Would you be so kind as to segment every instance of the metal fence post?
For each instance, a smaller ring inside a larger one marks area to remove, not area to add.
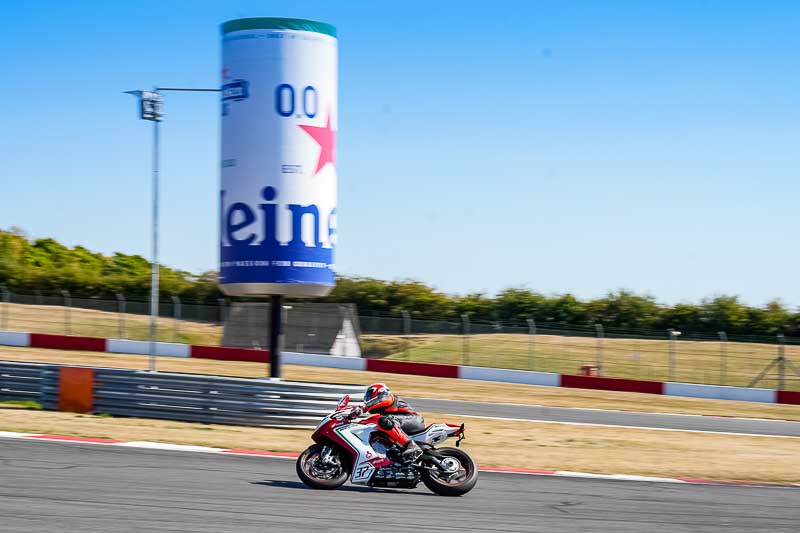
[[[668,381],[672,381],[674,379],[676,367],[676,356],[677,358],[676,345],[677,337],[682,333],[672,328],[668,328],[669,338],[669,346],[668,350],[669,354],[668,369]]]
[[[778,390],[785,390],[785,372],[786,368],[785,347],[785,338],[783,333],[777,335],[778,351],[777,365],[778,371]]]
[[[61,293],[64,301],[65,319],[65,334],[70,336],[71,332],[71,296],[67,290],[62,290]]]
[[[223,298],[219,298],[218,300],[219,318],[219,324],[220,326],[224,326],[226,320],[225,313],[225,299]]]
[[[535,349],[536,327],[535,319],[529,318],[527,319],[528,329],[528,346],[529,370],[535,370]]]
[[[462,345],[462,360],[464,365],[469,365],[470,345],[469,347],[470,324],[470,320],[468,314],[462,314],[462,336],[463,340]]]
[[[728,340],[726,332],[720,330],[718,333],[720,340],[720,385],[725,385],[727,380],[727,342]]]
[[[126,337],[126,326],[125,319],[126,305],[126,301],[124,295],[118,292],[116,295],[117,302],[118,316],[118,335],[120,339],[124,339],[128,337]]]
[[[603,366],[604,358],[604,329],[602,324],[596,322],[595,327],[597,335],[596,358],[596,364],[598,375],[602,375]]]
[[[0,292],[2,292],[2,297],[3,305],[2,314],[0,317],[0,329],[4,330],[8,330],[8,326],[10,309],[10,302],[11,296],[9,290],[4,286],[0,286]]]
[[[179,338],[181,315],[181,302],[179,296],[173,296],[171,297],[173,304],[173,317],[174,321],[173,338],[174,342],[178,342]]]
[[[409,351],[410,342],[409,338],[411,334],[411,322],[410,313],[406,310],[402,310],[403,326],[403,330],[405,337],[406,335],[404,350],[404,355],[406,360],[410,360],[410,349]]]
[[[43,303],[43,298],[42,291],[37,289],[35,292],[37,305],[42,305]]]
[[[637,363],[637,375],[639,379],[642,379],[642,359],[641,355],[642,351],[641,344],[641,340],[637,339],[635,342],[634,360],[635,359]],[[647,369],[649,370],[648,375],[646,379],[652,379],[652,366]]]

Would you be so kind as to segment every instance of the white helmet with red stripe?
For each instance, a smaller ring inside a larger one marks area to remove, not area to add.
[[[394,403],[395,398],[388,386],[382,383],[377,383],[368,387],[364,396],[364,406],[365,410],[369,411],[390,406]]]

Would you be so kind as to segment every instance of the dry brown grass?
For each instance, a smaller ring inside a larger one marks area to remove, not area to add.
[[[402,396],[569,407],[629,410],[647,412],[658,412],[800,420],[800,406],[672,397],[632,393],[586,390],[424,377],[288,365],[284,369],[284,378],[292,380],[364,385],[374,382],[387,382]],[[0,347],[0,359],[32,362],[141,369],[147,369],[147,357],[143,356],[24,348]],[[157,361],[157,368],[162,371],[250,377],[267,376],[268,370],[265,364],[161,357]]]
[[[125,338],[137,340],[149,340],[149,316],[128,313],[120,315],[118,312],[76,308],[67,309],[59,306],[17,304],[4,304],[8,306],[3,310],[7,317],[6,329],[26,332],[79,335],[106,338]],[[222,337],[222,327],[211,323],[184,321],[177,322],[173,319],[161,317],[159,321],[158,340],[166,342],[180,342],[197,344],[218,345]]]
[[[413,335],[406,337],[407,343],[390,354],[391,359],[454,364],[462,364],[577,374],[582,365],[600,363],[607,376],[665,381],[669,379],[669,344],[668,340],[607,338],[602,341],[592,337],[576,337],[553,335],[498,334],[470,335],[468,345],[470,350],[465,354],[463,337],[456,335]],[[672,381],[720,384],[723,379],[722,355],[723,349],[721,342],[680,340],[676,344],[676,363]],[[746,386],[777,356],[777,345],[769,344],[728,342],[725,347],[725,385]],[[786,345],[785,355],[800,365],[800,346]],[[398,336],[365,336],[361,337],[374,345]],[[790,389],[800,390],[800,376],[790,374],[788,385]],[[761,386],[775,386],[775,376],[773,372]]]
[[[669,380],[669,345],[668,340],[607,338],[601,342],[592,337],[494,333],[470,335],[468,345],[470,350],[464,354],[464,338],[459,335],[424,334],[412,335],[362,335],[362,348],[365,354],[404,360],[546,371],[573,374],[584,364],[597,364],[599,350],[602,346],[601,365],[606,376],[655,380]],[[4,328],[21,331],[106,337],[124,337],[142,340],[149,339],[149,316],[116,313],[113,302],[97,302],[110,307],[107,311],[73,308],[69,309],[70,327],[66,326],[67,310],[59,306],[12,304],[0,306],[0,316],[6,317]],[[722,345],[714,340],[702,341],[678,340],[676,347],[676,365],[671,380],[715,384],[723,380]],[[777,354],[776,345],[770,344],[728,342],[726,346],[725,385],[747,386]],[[223,328],[216,324],[186,321],[177,322],[170,318],[160,318],[158,340],[173,342],[216,345],[221,341]],[[786,345],[786,355],[800,367],[800,345]],[[800,390],[800,376],[791,374],[786,386],[791,390]],[[773,373],[761,386],[775,386],[776,377]],[[120,332],[120,318],[124,319],[124,332]]]
[[[653,476],[686,477],[758,481],[799,482],[800,476],[796,462],[800,452],[800,439],[703,434],[620,428],[607,428],[488,420],[462,417],[468,426],[465,448],[483,466],[576,471]],[[288,430],[200,424],[127,418],[113,418],[55,412],[30,411],[0,407],[0,430],[45,433],[128,440],[142,440],[230,448],[258,449],[279,452],[301,452],[309,443],[310,430]],[[428,421],[456,421],[442,415],[426,413]]]

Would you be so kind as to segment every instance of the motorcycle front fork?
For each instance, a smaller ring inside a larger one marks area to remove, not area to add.
[[[333,449],[329,446],[325,446],[324,445],[320,454],[320,458],[323,464],[330,465],[336,464],[333,458]]]

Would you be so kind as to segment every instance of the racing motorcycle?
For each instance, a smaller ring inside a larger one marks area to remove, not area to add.
[[[421,480],[432,492],[444,496],[460,496],[470,491],[477,484],[478,470],[472,458],[458,447],[465,436],[465,425],[431,424],[422,432],[408,436],[420,447],[422,454],[412,463],[401,463],[399,450],[389,442],[386,436],[377,429],[377,415],[364,414],[368,418],[362,418],[350,403],[350,398],[348,394],[340,400],[335,411],[323,418],[312,435],[313,444],[300,455],[296,463],[297,474],[303,483],[314,489],[334,489],[344,484],[349,478],[352,483],[372,487],[415,488]],[[434,448],[451,437],[457,437],[456,447]]]

